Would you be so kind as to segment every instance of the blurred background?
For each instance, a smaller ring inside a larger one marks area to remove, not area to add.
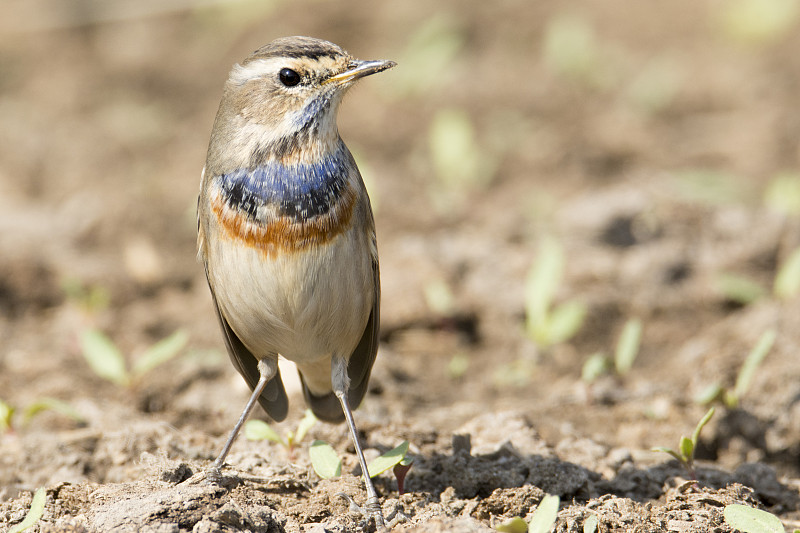
[[[552,445],[567,435],[587,435],[603,443],[644,449],[670,444],[692,428],[709,404],[721,404],[705,454],[727,466],[760,459],[796,476],[800,457],[798,279],[800,275],[800,6],[793,0],[631,2],[626,0],[462,2],[189,1],[5,0],[0,19],[0,391],[7,432],[21,434],[88,427],[118,428],[142,420],[161,420],[189,434],[221,436],[231,427],[248,394],[226,357],[201,267],[195,260],[195,204],[207,143],[224,82],[232,65],[277,36],[308,35],[333,41],[361,59],[394,59],[399,66],[352,89],[340,112],[340,132],[357,158],[375,206],[383,280],[382,343],[369,396],[357,417],[367,431],[385,424],[449,431],[481,412],[508,409],[524,412]],[[761,341],[767,356],[745,385],[737,388],[742,362]],[[8,474],[34,483],[38,474],[32,452],[27,453],[29,473]],[[301,417],[302,401],[294,396],[291,424]],[[740,428],[741,416],[756,424],[756,436]],[[108,479],[91,468],[74,476]],[[7,439],[5,458],[18,457]]]

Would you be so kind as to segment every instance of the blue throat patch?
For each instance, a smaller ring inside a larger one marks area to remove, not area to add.
[[[327,213],[336,203],[347,186],[348,172],[353,165],[352,157],[342,142],[339,148],[314,163],[286,165],[272,161],[252,169],[241,168],[218,177],[224,198],[228,207],[242,212],[252,219],[258,219],[258,208],[270,205],[275,206],[278,215],[289,217],[299,222]]]

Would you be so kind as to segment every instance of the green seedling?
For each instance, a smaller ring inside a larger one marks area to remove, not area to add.
[[[374,477],[391,468],[398,482],[398,493],[404,494],[404,480],[413,463],[413,458],[407,455],[409,444],[408,440],[404,442],[373,460],[366,466],[370,477]]]
[[[501,533],[527,533],[528,529],[528,524],[524,520],[524,519],[518,516],[516,516],[507,520],[496,526],[496,530]]]
[[[556,521],[560,502],[560,498],[556,495],[546,494],[534,512],[529,523],[526,524],[524,520],[520,517],[514,517],[502,523],[496,527],[496,530],[503,533],[549,533]]]
[[[760,45],[775,41],[790,32],[800,16],[800,6],[796,0],[731,0],[718,5],[720,9],[718,16],[720,26],[726,36],[737,43],[753,45]]]
[[[78,307],[88,314],[95,314],[107,308],[110,302],[110,296],[109,292],[106,288],[99,286],[85,286],[78,278],[68,277],[62,280],[61,287],[68,301],[73,302]]]
[[[694,431],[691,438],[681,436],[678,452],[670,448],[664,447],[653,448],[653,451],[663,452],[668,454],[680,462],[687,472],[691,480],[697,480],[696,471],[694,465],[694,456],[702,429],[708,423],[715,413],[715,408],[711,407],[699,422]]]
[[[453,68],[456,64],[467,40],[466,32],[460,26],[456,18],[446,13],[440,13],[425,18],[416,28],[406,40],[406,46],[397,61],[406,67],[405,71],[399,72],[397,76],[387,88],[397,96],[410,96],[427,95],[440,89],[445,86],[457,70]]]
[[[616,370],[619,375],[624,376],[630,371],[639,352],[643,328],[641,320],[637,319],[629,319],[625,324],[617,342],[614,361]]]
[[[609,74],[600,53],[601,47],[597,40],[594,29],[589,22],[580,17],[566,14],[560,14],[548,21],[545,29],[544,42],[542,47],[544,63],[550,71],[590,87],[596,87],[600,88],[608,84]]]
[[[285,437],[281,437],[269,424],[260,420],[251,420],[246,423],[244,428],[246,438],[253,441],[268,440],[280,444],[285,447],[289,454],[292,455],[296,447],[305,437],[310,429],[317,423],[317,419],[311,410],[307,409],[304,416],[300,421],[295,431],[286,431]]]
[[[609,358],[602,352],[597,352],[588,357],[582,366],[581,375],[581,379],[586,383],[592,383],[609,370],[610,366]]]
[[[674,183],[678,193],[688,201],[702,205],[715,206],[740,204],[744,202],[749,192],[740,177],[726,173],[707,169],[694,169],[678,172]]]
[[[736,274],[728,273],[721,273],[716,275],[713,281],[714,287],[717,293],[721,294],[726,300],[742,305],[748,305],[762,298],[767,295],[767,291],[757,282],[748,277]]]
[[[83,423],[85,420],[81,414],[76,411],[73,407],[63,401],[48,397],[43,397],[28,405],[24,410],[22,414],[22,425],[27,424],[37,415],[46,411],[54,411],[69,418],[78,423]],[[13,431],[15,426],[14,420],[17,409],[9,403],[0,400],[0,434]]]
[[[560,497],[556,495],[546,494],[534,512],[528,527],[528,533],[548,533],[552,528],[556,521],[560,502]]]
[[[314,440],[309,447],[309,454],[313,469],[321,478],[326,479],[337,477],[341,475],[342,462],[331,445],[321,440]]]
[[[460,352],[453,355],[447,365],[447,373],[450,378],[455,380],[464,376],[469,368],[470,360],[466,354]]]
[[[80,335],[80,344],[83,356],[95,374],[116,384],[125,387],[134,387],[145,374],[176,356],[184,347],[188,340],[188,334],[180,330],[148,347],[145,351],[141,353],[129,371],[126,365],[125,358],[119,348],[105,334],[95,329],[87,329]]]
[[[405,493],[404,484],[405,479],[414,462],[414,458],[406,455],[401,461],[394,465],[393,470],[398,486],[398,493],[401,495]]]
[[[800,216],[800,173],[792,172],[785,172],[779,174],[772,178],[764,192],[764,204],[772,210],[787,216],[795,217]]]
[[[722,387],[719,383],[715,383],[706,388],[696,399],[697,403],[708,404],[719,400],[727,407],[732,409],[737,407],[750,386],[757,370],[774,344],[777,334],[773,328],[763,333],[756,345],[747,356],[739,372],[733,389],[729,390]]]
[[[462,205],[469,191],[485,189],[493,178],[497,163],[497,158],[487,151],[478,140],[477,129],[466,111],[462,109],[452,108],[437,111],[432,120],[428,134],[428,148],[431,162],[436,179],[429,182],[432,201],[439,210],[446,213]]]
[[[15,412],[15,408],[11,405],[4,401],[0,400],[0,434],[8,432],[12,429],[12,419]]]
[[[28,529],[37,523],[41,518],[43,514],[46,501],[46,492],[44,488],[37,489],[32,498],[31,506],[23,521],[17,524],[8,530],[8,533],[20,533]]]
[[[529,337],[540,347],[546,347],[565,342],[575,335],[582,327],[587,311],[585,304],[576,300],[570,300],[554,307],[553,302],[564,275],[565,265],[565,256],[561,246],[554,238],[544,238],[540,244],[538,256],[528,275],[525,290],[526,331]]]
[[[730,504],[725,507],[723,513],[725,522],[733,529],[746,533],[784,533],[785,530],[780,520],[774,515],[766,511],[739,504]],[[794,533],[800,532],[800,530],[795,529]]]
[[[642,320],[633,318],[626,321],[618,338],[614,354],[613,367],[616,374],[623,377],[628,374],[639,354],[643,329]],[[581,373],[582,380],[587,383],[593,382],[612,368],[612,361],[604,352],[597,352],[588,357],[583,365]]]
[[[789,255],[780,267],[776,275],[773,288],[773,293],[778,299],[787,300],[794,298],[800,293],[800,248],[796,248]]]

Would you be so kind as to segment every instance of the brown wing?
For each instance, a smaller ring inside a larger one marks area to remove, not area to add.
[[[229,355],[235,367],[245,380],[252,392],[261,376],[257,367],[258,360],[246,347],[231,328],[219,309],[215,297],[214,304],[217,315],[223,330]],[[288,400],[279,370],[277,368],[277,373],[267,384],[258,399],[260,405],[273,420],[280,422],[286,418],[288,410]]]

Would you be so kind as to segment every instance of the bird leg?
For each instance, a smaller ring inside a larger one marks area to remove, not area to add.
[[[206,474],[211,481],[218,481],[221,477],[221,469],[228,454],[241,428],[249,416],[258,398],[261,394],[268,382],[274,377],[277,372],[277,360],[272,358],[267,357],[259,360],[258,365],[260,377],[247,403],[236,424],[230,434],[222,450]]]
[[[378,496],[368,472],[367,465],[358,437],[357,431],[347,396],[349,385],[349,378],[347,372],[348,360],[335,354],[331,361],[332,387],[334,392],[341,404],[362,472],[364,479],[367,496],[365,507],[366,513],[374,518],[377,528],[385,529],[385,522]]]

